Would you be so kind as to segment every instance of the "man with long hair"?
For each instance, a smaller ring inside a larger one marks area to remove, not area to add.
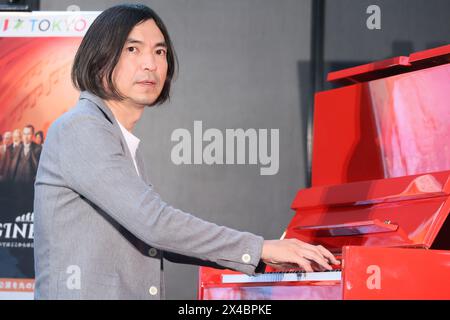
[[[308,271],[331,269],[330,263],[339,263],[328,250],[293,239],[279,240],[265,240],[260,236],[235,230],[205,221],[166,204],[155,191],[149,179],[144,162],[138,148],[140,141],[132,132],[145,109],[165,102],[170,96],[171,82],[177,66],[175,52],[165,25],[154,11],[144,5],[121,5],[110,8],[99,15],[87,32],[77,52],[72,71],[72,80],[81,93],[77,105],[54,122],[48,132],[41,157],[35,187],[35,243],[36,299],[159,299],[164,297],[163,258],[174,257],[190,257],[189,261],[237,270],[251,275],[261,270],[265,263],[280,266],[297,265]]]

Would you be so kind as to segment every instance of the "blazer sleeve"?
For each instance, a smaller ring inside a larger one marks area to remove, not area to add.
[[[249,274],[254,274],[261,257],[263,238],[248,232],[242,232],[208,222],[173,207],[164,202],[158,194],[137,175],[133,164],[126,156],[118,137],[110,123],[90,115],[80,115],[58,123],[57,136],[57,148],[59,169],[66,185],[70,188],[100,208],[112,218],[142,241],[158,249],[213,262],[225,267]]]

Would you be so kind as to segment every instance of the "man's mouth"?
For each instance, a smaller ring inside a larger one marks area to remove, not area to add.
[[[142,80],[144,81],[139,81],[136,83],[143,85],[153,86],[156,85],[156,81],[152,80]]]

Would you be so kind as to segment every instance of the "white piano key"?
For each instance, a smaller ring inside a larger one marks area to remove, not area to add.
[[[326,272],[306,272],[284,273],[271,273],[259,274],[254,276],[250,276],[243,274],[228,274],[222,275],[222,283],[254,283],[277,282],[286,282],[309,281],[341,281],[341,271],[328,271]]]

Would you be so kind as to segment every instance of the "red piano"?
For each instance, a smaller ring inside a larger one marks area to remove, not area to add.
[[[450,299],[450,136],[450,44],[442,47],[330,73],[327,80],[343,85],[336,89],[320,92],[315,95],[312,187],[298,191],[292,205],[295,214],[283,235],[287,238],[296,238],[310,243],[323,245],[343,261],[336,269],[324,272],[305,272],[299,269],[275,270],[267,267],[264,273],[251,276],[232,271],[200,267],[198,299]]]

